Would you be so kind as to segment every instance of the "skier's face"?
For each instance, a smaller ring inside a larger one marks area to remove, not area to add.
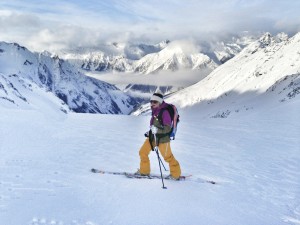
[[[158,108],[160,104],[159,103],[158,101],[150,101],[151,107],[152,110]]]

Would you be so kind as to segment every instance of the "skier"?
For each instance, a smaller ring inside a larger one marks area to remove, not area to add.
[[[165,161],[169,163],[170,173],[170,179],[178,180],[181,174],[181,170],[179,162],[175,158],[172,153],[170,143],[170,137],[169,135],[171,130],[172,122],[171,116],[167,110],[164,110],[162,114],[162,118],[158,118],[159,113],[167,104],[163,100],[163,95],[158,89],[152,96],[150,100],[151,107],[152,111],[152,116],[150,122],[150,130],[144,135],[147,137],[139,152],[140,158],[140,169],[134,174],[145,176],[150,175],[150,165],[149,154],[152,149],[153,151],[153,146],[158,146],[159,150]],[[155,141],[154,134],[156,137],[156,144]]]

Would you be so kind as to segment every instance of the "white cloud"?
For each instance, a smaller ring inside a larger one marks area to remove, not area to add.
[[[145,76],[140,74],[124,73],[102,73],[92,72],[86,73],[87,75],[106,82],[117,85],[127,85],[132,83],[136,84],[151,85],[164,86],[185,87],[189,86],[198,82],[205,77],[207,73],[199,71],[183,70],[173,72],[169,71],[162,71],[158,73],[148,74]]]
[[[9,29],[13,30],[20,29],[29,29],[36,28],[40,26],[40,21],[39,17],[29,14],[13,13],[15,12],[7,11],[1,11],[0,14],[0,29]]]
[[[135,0],[105,0],[99,1],[93,0],[81,1],[77,0],[71,1],[64,0],[56,1],[48,0],[36,2],[32,0],[25,1],[17,0],[12,1],[4,0],[0,2],[0,40],[6,41],[17,42],[35,50],[52,49],[73,46],[96,45],[107,40],[114,41],[130,41],[157,42],[167,39],[173,40],[191,38],[202,41],[243,31],[261,31],[278,32],[282,31],[292,33],[299,31],[300,19],[297,12],[300,7],[300,1],[288,0],[254,0],[250,1],[240,0],[191,0],[187,1],[173,0],[160,1],[156,0],[143,1]]]

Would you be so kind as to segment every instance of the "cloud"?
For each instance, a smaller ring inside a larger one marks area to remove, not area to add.
[[[22,29],[31,29],[35,28],[35,29],[40,26],[40,21],[39,17],[29,14],[24,14],[16,13],[9,11],[0,11],[0,29],[2,30],[6,29],[5,30],[15,29],[13,30]]]
[[[87,75],[106,82],[117,85],[139,84],[146,85],[166,86],[181,87],[186,87],[196,83],[203,79],[207,75],[207,71],[201,71],[182,70],[174,72],[168,71],[162,71],[158,73],[152,74],[148,74],[145,76],[140,74],[134,73],[108,73],[86,72]]]
[[[190,38],[203,41],[217,38],[221,38],[244,31],[255,32],[259,31],[275,33],[283,31],[292,34],[299,31],[300,18],[298,12],[300,1],[288,0],[254,0],[250,1],[242,0],[191,0],[187,1],[171,0],[160,1],[156,0],[143,1],[137,0],[104,0],[100,1],[94,0],[81,1],[77,0],[71,1],[66,0],[54,1],[50,0],[40,1],[37,5],[35,0],[20,1],[1,0],[0,5],[0,40],[6,41],[17,42],[35,50],[62,48],[77,46],[92,46],[107,41],[125,42],[129,40],[133,42],[147,42],[156,43],[166,39],[176,40]]]

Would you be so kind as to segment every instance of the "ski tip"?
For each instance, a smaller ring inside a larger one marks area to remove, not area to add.
[[[209,180],[208,179],[207,183],[216,184],[217,184],[217,182]]]
[[[192,177],[192,175],[183,175],[185,176],[180,176],[181,179],[186,179]]]
[[[90,171],[94,173],[101,173],[103,171],[97,170],[99,169],[92,168]]]

